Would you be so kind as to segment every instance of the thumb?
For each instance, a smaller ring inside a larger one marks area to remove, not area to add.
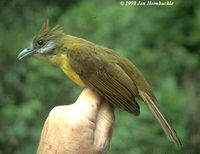
[[[97,117],[96,128],[95,133],[95,137],[94,142],[95,146],[101,154],[102,153],[106,153],[106,152],[109,148],[111,138],[112,134],[113,126],[115,118],[114,111],[114,109],[112,105],[106,101],[105,101],[101,104]]]

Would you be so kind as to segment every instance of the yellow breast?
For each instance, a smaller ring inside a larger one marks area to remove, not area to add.
[[[78,85],[81,87],[86,87],[86,86],[80,78],[78,74],[75,72],[74,71],[71,67],[69,63],[69,60],[67,56],[63,54],[59,55],[56,55],[52,56],[49,58],[51,62],[52,62],[60,67],[68,77]]]

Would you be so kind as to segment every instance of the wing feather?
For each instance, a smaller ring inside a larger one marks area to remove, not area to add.
[[[87,81],[84,82],[87,82],[89,86],[95,89],[107,99],[114,105],[124,109],[127,111],[136,115],[140,115],[138,114],[140,113],[139,106],[135,100],[133,95],[126,89],[126,87],[112,77],[106,74],[104,73],[106,72],[102,72],[94,75]]]
[[[88,87],[93,88],[102,95],[111,103],[115,106],[117,106],[127,111],[136,115],[140,115],[140,109],[138,104],[135,99],[136,87],[133,82],[129,77],[117,63],[113,61],[106,61],[105,57],[98,53],[95,53],[95,51],[91,52],[87,52],[87,49],[81,48],[83,49],[69,52],[68,56],[70,56],[70,64],[74,71],[79,75],[81,79]],[[81,52],[86,52],[83,54],[79,53]]]

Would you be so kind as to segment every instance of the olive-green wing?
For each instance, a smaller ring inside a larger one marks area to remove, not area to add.
[[[111,60],[107,61],[107,59],[100,54],[94,51],[95,52],[87,52],[87,50],[80,49],[82,50],[78,51],[71,51],[68,55],[70,60],[70,64],[73,69],[80,77],[87,86],[94,89],[99,93],[104,96],[107,100],[115,106],[125,109],[127,111],[136,115],[139,115],[140,111],[139,106],[135,100],[134,96],[136,92],[136,88],[133,82],[125,72],[121,68],[116,62]]]

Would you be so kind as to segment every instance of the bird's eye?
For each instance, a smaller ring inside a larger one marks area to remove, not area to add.
[[[44,41],[42,40],[38,40],[37,43],[39,46],[43,46],[44,45]]]

